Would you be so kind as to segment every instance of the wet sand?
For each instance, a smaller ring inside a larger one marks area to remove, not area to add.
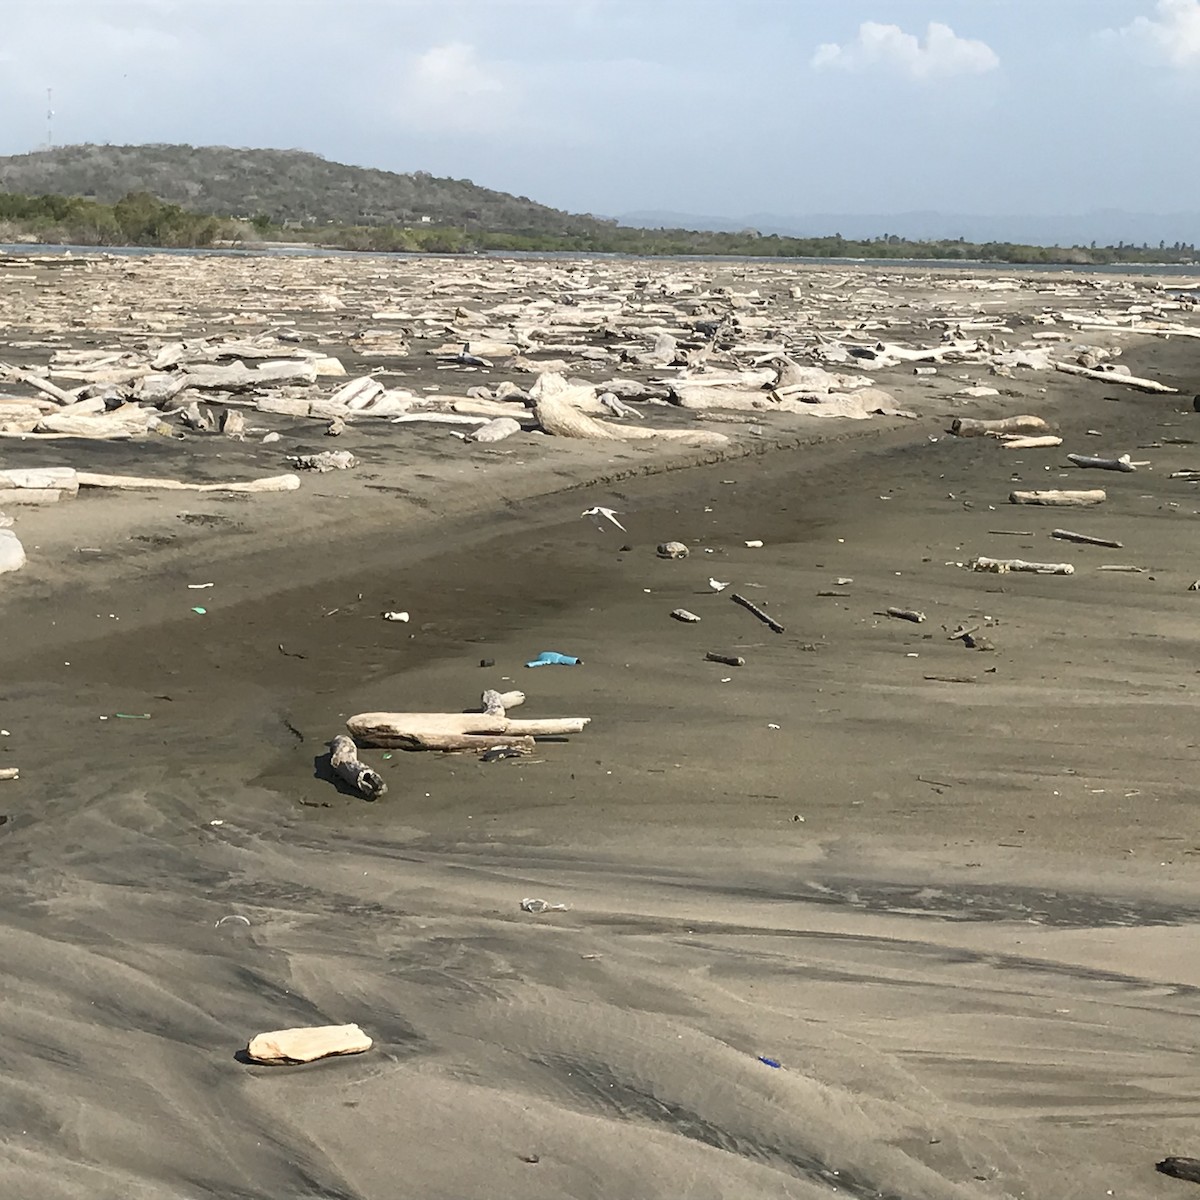
[[[0,766],[19,762],[22,780],[0,785],[0,841],[10,893],[0,932],[6,975],[1,1183],[7,1195],[38,1197],[523,1197],[1150,1197],[1184,1192],[1152,1169],[1165,1153],[1199,1153],[1193,1031],[1200,1008],[1200,901],[1193,788],[1197,675],[1195,485],[1167,476],[1197,462],[1190,444],[1137,445],[1195,436],[1198,353],[1178,340],[1130,342],[1124,362],[1183,391],[1164,398],[1041,373],[976,412],[1035,411],[1059,423],[1069,449],[1151,460],[1137,474],[1079,473],[1056,450],[1018,453],[944,435],[946,408],[904,421],[794,433],[794,446],[662,473],[647,451],[581,448],[453,458],[409,436],[403,464],[390,427],[355,433],[370,478],[323,477],[293,496],[266,499],[87,497],[68,531],[59,511],[23,513],[19,529],[33,561],[0,595]],[[469,709],[486,686],[524,688],[529,716],[589,715],[587,732],[511,762],[367,751],[391,791],[371,805],[328,780],[324,745],[354,711]],[[254,1068],[236,1053],[263,1029],[355,1021],[377,1040],[368,1055],[295,1068]],[[1015,478],[1029,486],[1107,486],[1105,506],[1077,512],[1006,505]],[[954,566],[979,554],[1074,562],[1073,577],[979,574]],[[1123,541],[1120,551],[1050,540],[1059,525]],[[547,648],[581,656],[583,667],[525,670],[525,660]],[[106,470],[145,466],[139,448],[105,444]],[[785,625],[778,636],[728,599],[736,589]],[[996,649],[974,652],[945,634],[978,623]],[[627,533],[579,518],[594,503],[618,509]],[[692,546],[686,561],[660,561],[653,548],[671,538]],[[570,905],[566,912],[522,913],[526,895]],[[923,625],[881,616],[889,604],[925,611]],[[746,658],[736,669],[703,660],[710,649]],[[379,620],[394,607],[413,613],[408,625]],[[680,606],[703,618],[692,626],[668,618]]]

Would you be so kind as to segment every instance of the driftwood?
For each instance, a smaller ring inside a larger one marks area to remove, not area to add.
[[[1071,453],[1066,456],[1071,463],[1080,468],[1087,469],[1098,469],[1130,473],[1136,471],[1136,465],[1132,463],[1128,454],[1122,456],[1118,458],[1109,458]]]
[[[730,598],[734,602],[744,608],[751,613],[775,632],[782,634],[785,630],[784,626],[772,618],[760,608],[739,594],[733,593]]]
[[[345,735],[338,735],[330,742],[330,765],[343,779],[368,799],[374,800],[386,793],[387,789],[386,783],[378,773],[358,760],[358,750],[353,740]]]
[[[1051,532],[1051,537],[1060,540],[1076,543],[1112,548],[1123,548],[1123,543],[1115,540],[1100,538],[1078,533],[1063,529],[1056,529]]]
[[[299,469],[308,470],[324,473],[334,470],[352,469],[358,465],[358,459],[348,450],[325,451],[314,454],[296,455],[287,456],[287,462]]]
[[[481,711],[492,716],[504,716],[509,709],[522,705],[525,701],[526,697],[524,692],[516,690],[502,693],[493,689],[483,691],[480,702]]]
[[[184,386],[203,390],[244,391],[286,384],[314,384],[318,376],[317,366],[311,360],[279,360],[266,362],[254,369],[239,362],[224,367],[216,365],[187,367],[184,373]]]
[[[198,401],[194,400],[178,413],[181,422],[190,429],[196,432],[213,432],[213,420],[211,414],[205,409],[201,409]]]
[[[79,484],[77,472],[74,468],[48,467],[0,470],[0,488],[25,489],[55,489],[63,492],[74,493],[78,491]]]
[[[58,502],[65,493],[60,489],[52,488],[26,489],[0,487],[0,505],[5,504],[31,506],[48,504]],[[66,494],[75,495],[74,491]]]
[[[1009,502],[1014,504],[1068,507],[1082,507],[1098,505],[1106,500],[1106,493],[1103,489],[1087,490],[1051,490],[1017,491],[1010,493]]]
[[[1016,572],[1055,575],[1074,575],[1074,566],[1068,563],[1045,563],[1033,562],[1017,559],[996,559],[980,556],[971,561],[969,565],[972,570],[996,573]]]
[[[468,440],[479,443],[491,443],[498,442],[522,431],[522,427],[519,421],[512,417],[502,416],[493,419],[480,426],[473,434],[468,435]]]
[[[65,405],[73,403],[75,398],[71,393],[63,390],[52,383],[30,372],[24,371],[4,363],[0,363],[0,377],[23,383],[46,395],[60,404]]]
[[[1189,1182],[1200,1183],[1200,1159],[1176,1156],[1172,1156],[1162,1160],[1156,1164],[1156,1170],[1165,1175]]]
[[[1109,383],[1115,383],[1141,391],[1160,394],[1177,394],[1177,389],[1152,380],[1137,377],[1119,372],[1096,370],[1061,362],[1052,362],[1054,370],[1069,374]]]
[[[701,619],[699,616],[686,609],[681,608],[671,611],[670,616],[674,619],[683,623],[699,623]]]
[[[655,438],[704,446],[726,446],[729,440],[726,435],[704,430],[668,430],[616,425],[584,414],[559,395],[547,391],[537,400],[535,410],[539,425],[547,434],[568,438],[602,440],[642,440]]]
[[[1063,444],[1063,438],[1053,435],[1024,437],[1008,435],[1001,439],[1002,448],[1008,450],[1020,450],[1057,447]]]
[[[1031,415],[1018,415],[994,420],[986,420],[967,418],[955,418],[951,424],[951,432],[960,437],[972,437],[995,436],[1003,434],[1046,434],[1050,432],[1050,427],[1044,419]]]
[[[411,750],[486,749],[500,744],[532,749],[531,739],[538,737],[559,737],[581,732],[590,722],[590,718],[557,718],[537,720],[516,720],[501,714],[484,713],[444,714],[375,712],[355,715],[347,721],[347,727],[356,742],[370,746]]]
[[[13,531],[7,528],[0,528],[0,574],[11,572],[21,569],[27,561],[25,552],[22,543]]]
[[[220,425],[221,432],[227,437],[234,440],[244,440],[245,432],[245,418],[243,413],[235,409],[226,409],[222,417]]]
[[[0,781],[14,781],[19,779],[19,768],[0,768]]]
[[[712,662],[735,667],[740,667],[745,665],[745,661],[744,657],[727,655],[713,652],[708,652],[705,657],[706,661]]]
[[[345,1025],[286,1029],[260,1034],[250,1041],[247,1048],[247,1055],[255,1062],[272,1064],[303,1063],[327,1057],[361,1053],[369,1049],[374,1042],[355,1024]]]
[[[656,552],[659,557],[667,559],[683,559],[688,557],[690,552],[688,547],[684,544],[676,541],[661,543],[657,548]]]
[[[111,475],[85,472],[78,472],[78,486],[122,490],[162,490],[204,492],[226,492],[254,494],[293,491],[300,487],[299,477],[291,474],[240,482],[208,483],[194,483],[168,479],[157,479],[148,477]]]
[[[901,619],[915,623],[922,623],[926,621],[926,616],[923,612],[895,607],[888,607],[885,611],[887,616],[897,619]]]

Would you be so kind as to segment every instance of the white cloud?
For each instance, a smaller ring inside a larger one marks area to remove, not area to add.
[[[1148,47],[1174,67],[1181,68],[1200,64],[1200,0],[1157,0],[1154,17],[1140,16],[1117,32],[1121,38],[1128,38]]]
[[[856,38],[843,45],[829,43],[819,46],[811,62],[816,69],[835,68],[854,71],[881,67],[896,70],[914,79],[985,73],[999,67],[999,58],[984,41],[957,36],[949,26],[935,22],[930,23],[923,41],[913,34],[906,33],[898,26],[866,21],[860,25]]]
[[[451,42],[431,47],[410,63],[396,109],[402,118],[426,130],[438,132],[478,132],[493,131],[504,126],[513,113],[515,94],[498,68],[484,61],[473,46],[462,42]]]

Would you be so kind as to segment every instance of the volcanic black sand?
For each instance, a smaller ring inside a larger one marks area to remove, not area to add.
[[[610,450],[564,468],[523,436],[504,445],[520,459],[426,455],[426,476],[402,495],[333,474],[286,498],[90,497],[20,517],[31,564],[0,594],[0,765],[20,765],[21,781],[0,784],[4,873],[1,1191],[17,1200],[516,1198],[887,1197],[1169,1197],[1190,1186],[1154,1174],[1158,1157],[1200,1153],[1195,1042],[1200,1006],[1200,905],[1196,792],[1200,495],[1171,471],[1200,464],[1199,342],[1131,341],[1124,362],[1182,390],[1170,397],[1043,373],[1022,399],[979,403],[980,415],[1035,410],[1061,426],[1063,449],[1005,453],[991,440],[950,438],[941,418],[830,427],[809,444],[655,474],[650,454]],[[462,711],[486,687],[525,689],[528,716],[590,716],[586,732],[511,761],[366,750],[390,791],[372,805],[331,781],[320,759],[349,714],[370,710]],[[261,1030],[357,1021],[376,1041],[368,1054],[290,1069],[247,1066],[238,1053]],[[1077,511],[1009,506],[1017,486],[1107,486],[1106,505]],[[959,566],[979,554],[1074,563],[1070,577],[978,574]],[[1134,474],[1076,472],[1063,458],[1068,449],[1149,461]],[[384,455],[398,434],[386,425],[356,435],[364,462]],[[104,470],[139,469],[136,448],[89,447]],[[1052,541],[1057,526],[1123,541],[1117,550]],[[778,636],[729,599],[736,590],[786,626]],[[580,656],[581,667],[524,668],[543,649]],[[615,508],[628,532],[579,516],[594,504]],[[965,624],[995,648],[976,651],[946,635]],[[524,896],[570,906],[540,915],[520,911]],[[882,616],[888,605],[924,611],[921,625]],[[666,539],[690,545],[686,561],[655,556]],[[739,668],[704,661],[707,650],[746,658]],[[43,445],[22,461],[61,461]]]

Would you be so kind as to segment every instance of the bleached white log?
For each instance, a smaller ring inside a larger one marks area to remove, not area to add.
[[[284,492],[298,490],[300,486],[300,479],[294,473],[248,481],[211,483],[194,483],[169,479],[159,479],[147,477],[113,475],[87,472],[78,472],[78,486],[119,490],[161,490],[203,492],[226,492],[252,494]]]
[[[43,468],[13,468],[0,470],[0,487],[9,488],[36,489],[50,488],[72,493],[77,492],[79,485],[78,474],[74,468],[62,467],[45,467]]]
[[[316,368],[310,360],[281,360],[264,362],[255,369],[239,362],[225,366],[216,365],[189,367],[185,371],[186,386],[203,390],[216,389],[233,392],[290,384],[313,384],[317,378]]]
[[[1042,448],[1052,448],[1063,445],[1063,438],[1052,435],[1038,437],[1034,436],[1029,437],[1006,435],[1001,440],[1002,448],[1008,450],[1024,450]]]
[[[1070,507],[1093,506],[1102,503],[1106,500],[1106,493],[1103,489],[1085,490],[1070,490],[1048,489],[1032,491],[1015,491],[1010,493],[1009,500],[1012,504]]]
[[[31,489],[17,489],[0,487],[0,505],[33,506],[39,506],[58,502],[64,494],[61,490],[49,488]]]
[[[1116,372],[1096,370],[1061,362],[1052,362],[1053,369],[1061,372],[1104,382],[1117,384],[1150,393],[1163,394],[1177,394],[1177,389],[1160,383],[1156,381]]]

